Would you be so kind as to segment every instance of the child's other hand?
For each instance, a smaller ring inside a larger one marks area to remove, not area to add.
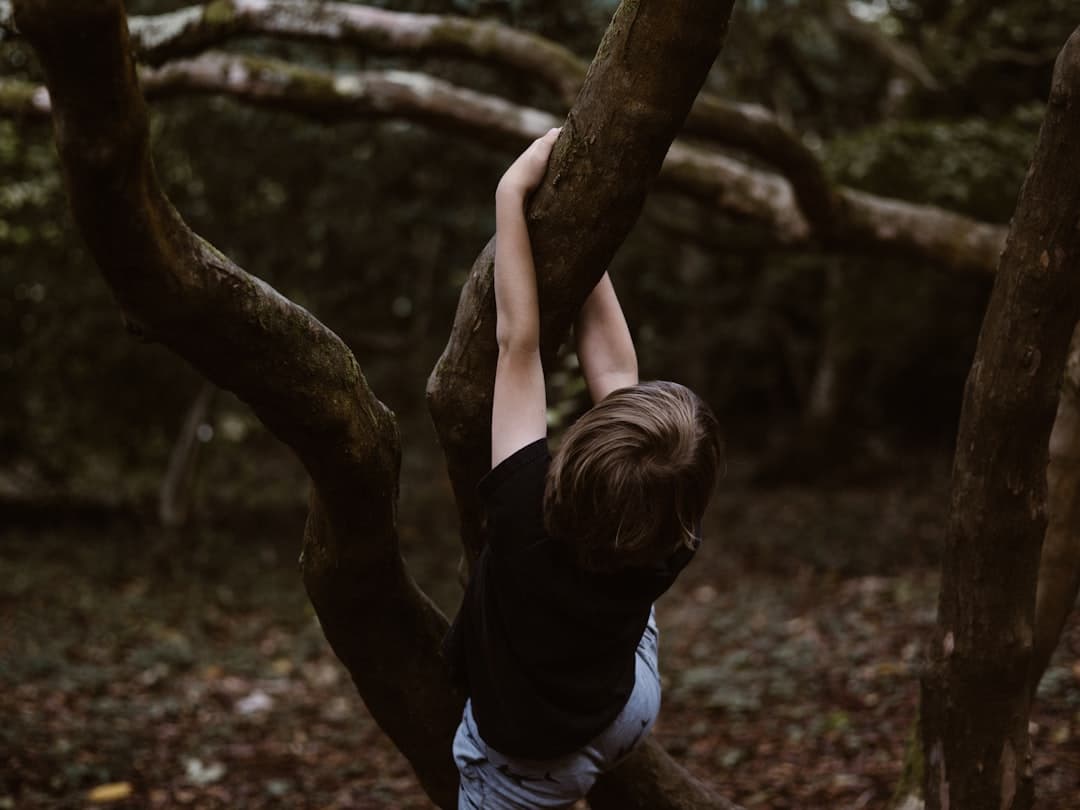
[[[553,128],[527,148],[504,173],[497,190],[498,195],[519,195],[523,198],[539,184],[546,170],[553,146],[562,128]]]

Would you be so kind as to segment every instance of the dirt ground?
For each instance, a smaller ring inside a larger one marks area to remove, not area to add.
[[[176,536],[128,523],[91,528],[9,529],[0,539],[0,808],[160,807],[235,808],[430,808],[407,764],[376,726],[324,641],[301,587],[295,564],[302,515],[290,514],[243,527],[196,527]],[[934,617],[937,584],[932,559],[944,508],[942,470],[936,465],[927,474],[824,491],[788,486],[762,490],[738,488],[721,496],[706,526],[725,542],[710,541],[658,609],[666,696],[656,736],[681,762],[747,808],[880,808],[895,789],[916,704],[922,645]],[[1080,800],[1080,623],[1074,615],[1042,688],[1032,722],[1039,810],[1075,810]],[[437,510],[403,510],[402,542],[413,572],[447,611],[458,597],[452,531]]]

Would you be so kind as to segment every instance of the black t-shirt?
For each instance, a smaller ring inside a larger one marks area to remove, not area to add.
[[[603,573],[585,571],[574,564],[562,544],[545,533],[542,516],[543,495],[550,456],[546,439],[539,439],[506,458],[482,479],[477,487],[488,516],[488,543],[475,566],[461,608],[446,638],[445,650],[456,678],[470,695],[479,732],[487,744],[504,755],[548,760],[577,750],[607,727],[624,706],[634,686],[635,650],[646,625],[652,602],[667,590],[694,552],[681,548],[659,567]]]

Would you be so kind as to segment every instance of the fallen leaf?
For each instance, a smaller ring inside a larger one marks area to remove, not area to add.
[[[128,798],[132,795],[133,791],[131,784],[127,782],[119,782],[115,783],[109,783],[97,786],[88,792],[87,797],[88,801],[95,803],[108,803],[122,800]]]
[[[245,697],[235,703],[235,710],[242,715],[249,715],[269,710],[273,705],[273,699],[263,691],[257,689]]]
[[[224,765],[218,762],[204,763],[198,758],[187,758],[185,762],[185,772],[188,780],[195,785],[204,786],[218,781],[227,773]]]

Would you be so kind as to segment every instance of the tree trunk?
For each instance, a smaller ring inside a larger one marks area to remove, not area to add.
[[[198,436],[198,429],[205,422],[217,389],[212,383],[204,382],[189,408],[180,431],[173,446],[166,471],[159,489],[158,516],[162,526],[169,529],[181,528],[188,519],[192,492],[195,480],[201,442]]]
[[[349,672],[372,715],[412,764],[424,790],[441,808],[456,806],[457,774],[450,756],[450,741],[461,715],[464,697],[451,687],[439,647],[448,622],[409,577],[399,553],[395,518],[400,452],[394,416],[374,396],[345,343],[308,313],[244,271],[189,229],[161,190],[149,153],[149,118],[138,86],[121,0],[17,0],[15,21],[42,61],[63,171],[74,218],[135,334],[167,345],[220,387],[233,391],[298,455],[314,482],[300,560],[305,584],[327,639]],[[732,2],[627,0],[616,14],[562,135],[547,182],[532,202],[531,221],[543,290],[545,347],[554,348],[636,217],[647,190],[720,45]],[[432,379],[432,403],[466,514],[475,507],[470,488],[486,463],[490,389],[495,356],[490,251],[484,252],[466,287],[452,339]],[[729,807],[649,741],[598,790],[596,807]]]
[[[1080,589],[1080,327],[1073,333],[1055,419],[1049,444],[1047,512],[1048,523],[1040,557],[1034,624],[1034,642],[1030,679],[1030,692],[1034,695],[1049,663]],[[906,747],[902,776],[889,806],[890,810],[922,810],[924,761],[923,750],[917,737],[918,725],[917,720],[913,728],[913,742]]]
[[[841,360],[840,354],[841,330],[840,302],[846,280],[846,269],[832,262],[825,270],[825,288],[822,306],[822,318],[824,326],[820,355],[809,390],[809,395],[804,414],[804,430],[828,432],[835,430],[840,399],[838,391]]]
[[[714,316],[704,299],[707,284],[716,271],[716,263],[711,255],[692,242],[686,242],[679,247],[677,261],[677,277],[685,298],[684,313],[678,336],[679,351],[684,360],[685,384],[705,398],[712,378],[709,354],[709,322]]]
[[[410,579],[399,554],[395,513],[400,452],[393,415],[374,397],[353,357],[341,340],[306,311],[242,270],[188,228],[162,192],[150,158],[147,110],[138,88],[120,0],[23,0],[16,5],[17,23],[40,57],[51,97],[57,144],[74,218],[119,303],[131,332],[167,345],[215,383],[244,399],[269,429],[294,450],[313,479],[311,506],[301,556],[304,581],[326,636],[352,676],[374,718],[411,762],[425,790],[439,805],[452,807],[456,797],[457,775],[450,756],[450,741],[464,701],[452,688],[439,649],[448,622]]]
[[[1057,645],[1066,621],[1075,603],[1080,585],[1080,328],[1073,333],[1055,420],[1050,438],[1048,476],[1048,524],[1040,560],[1035,615],[1035,625],[1031,688],[1035,692]]]
[[[1020,194],[966,387],[953,470],[951,507],[946,537],[937,627],[929,651],[929,665],[922,684],[922,734],[926,765],[925,796],[930,810],[1028,810],[1033,800],[1028,732],[1035,596],[1041,543],[1046,530],[1045,512],[1048,444],[1071,331],[1080,317],[1080,150],[1080,29],[1076,30],[1058,58],[1047,111],[1030,170]]]

